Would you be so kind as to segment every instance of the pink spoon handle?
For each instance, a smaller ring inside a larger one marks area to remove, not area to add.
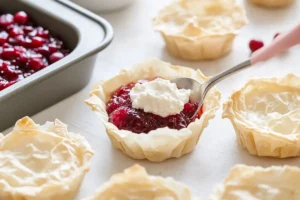
[[[277,54],[286,50],[298,44],[300,44],[300,24],[299,24],[292,30],[287,33],[279,35],[271,44],[260,49],[253,53],[251,57],[251,65],[255,64],[259,62],[265,61],[271,58]]]

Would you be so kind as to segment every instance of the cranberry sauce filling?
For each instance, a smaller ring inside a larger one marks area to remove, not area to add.
[[[184,110],[178,114],[169,116],[165,118],[151,113],[147,113],[140,109],[133,108],[129,93],[132,88],[134,87],[135,83],[130,83],[129,85],[123,86],[114,92],[111,99],[107,102],[106,106],[106,110],[109,116],[109,121],[122,130],[127,130],[131,131],[135,133],[147,133],[153,130],[160,128],[167,127],[178,130],[186,127],[197,118],[200,118],[203,112],[203,105],[196,117],[193,118],[193,114],[197,111],[197,103],[188,102],[184,106]],[[137,82],[140,83],[147,81],[148,80],[142,80]]]
[[[264,46],[264,43],[262,41],[258,40],[251,40],[249,43],[249,47],[252,53],[258,50]]]
[[[0,91],[42,69],[66,56],[70,50],[65,49],[63,42],[51,35],[48,30],[40,26],[35,26],[29,19],[28,15],[25,12],[21,11],[14,15],[8,14],[4,14],[0,15]]]

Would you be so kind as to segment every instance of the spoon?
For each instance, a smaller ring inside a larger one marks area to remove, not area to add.
[[[205,82],[201,83],[193,79],[189,78],[179,78],[171,80],[171,82],[176,84],[178,88],[189,89],[192,91],[191,100],[194,102],[198,102],[198,106],[197,110],[193,116],[194,117],[197,115],[208,92],[212,87],[221,81],[238,72],[248,68],[249,67],[260,62],[266,61],[273,57],[277,54],[286,50],[300,43],[300,23],[295,28],[288,32],[284,34],[280,34],[272,43],[256,51],[251,55],[250,59],[243,62],[230,69],[225,71]]]

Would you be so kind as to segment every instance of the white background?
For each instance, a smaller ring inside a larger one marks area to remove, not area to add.
[[[284,32],[300,22],[300,1],[285,9],[271,10],[255,7],[244,2],[250,23],[244,28],[235,40],[232,53],[225,57],[215,61],[205,62],[186,62],[172,57],[166,52],[163,41],[159,34],[153,31],[151,19],[163,7],[168,1],[150,0],[152,1],[139,0],[127,8],[107,14],[100,14],[114,26],[115,38],[111,45],[105,50],[99,54],[93,76],[89,85],[83,90],[63,101],[41,112],[32,118],[41,125],[47,121],[52,121],[57,118],[69,125],[69,130],[84,135],[87,139],[96,153],[92,160],[91,170],[87,175],[76,200],[89,196],[103,183],[109,179],[112,174],[120,172],[136,163],[143,165],[151,175],[171,176],[189,186],[192,190],[193,194],[206,199],[212,191],[213,187],[224,179],[231,167],[239,163],[250,165],[268,166],[275,165],[300,165],[299,158],[284,159],[261,158],[250,155],[237,144],[234,131],[228,119],[221,119],[222,108],[217,112],[217,116],[210,122],[209,126],[205,129],[201,138],[193,153],[189,154],[178,159],[172,159],[159,163],[152,163],[148,161],[139,161],[129,158],[119,151],[113,148],[105,132],[104,127],[83,101],[87,98],[92,86],[96,81],[110,78],[118,73],[122,68],[130,66],[147,58],[156,57],[171,63],[201,69],[205,75],[213,76],[222,71],[231,67],[248,58],[250,53],[248,47],[249,40],[254,38],[261,39],[270,44],[275,32]],[[233,90],[239,88],[250,76],[280,76],[290,72],[300,75],[300,47],[295,47],[286,54],[236,75],[216,85],[222,91],[222,102],[227,99]]]

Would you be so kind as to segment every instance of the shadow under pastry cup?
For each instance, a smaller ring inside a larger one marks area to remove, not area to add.
[[[90,159],[93,155],[91,148],[85,139],[80,135],[68,132],[67,126],[58,120],[54,122],[49,122],[42,126],[36,124],[28,117],[24,117],[17,122],[12,132],[0,138],[0,157],[1,161],[0,172],[0,199],[10,200],[23,199],[33,200],[38,199],[48,200],[52,199],[59,200],[72,200],[75,196],[85,175],[89,171],[90,165]]]
[[[210,60],[219,58],[231,52],[233,40],[243,26],[248,23],[244,7],[240,5],[234,0],[217,0],[213,1],[209,0],[196,1],[178,0],[169,5],[160,11],[153,21],[155,29],[160,32],[164,39],[168,50],[173,56],[187,60]]]
[[[220,92],[215,88],[211,89],[204,101],[204,111],[201,117],[192,122],[185,128],[179,130],[171,129],[167,127],[153,130],[146,134],[145,133],[137,134],[127,130],[120,130],[113,124],[108,121],[109,119],[106,109],[106,103],[110,100],[112,93],[122,86],[132,82],[134,83],[143,79],[152,79],[158,77],[169,80],[180,77],[188,77],[203,82],[209,79],[202,74],[200,70],[196,71],[187,67],[175,66],[156,59],[146,61],[142,62],[129,69],[125,69],[120,72],[120,74],[106,81],[102,81],[94,86],[94,90],[90,93],[90,98],[85,101],[92,109],[104,124],[106,128],[106,131],[113,145],[122,151],[127,155],[135,159],[147,159],[154,162],[160,162],[173,157],[178,158],[192,151],[197,143],[205,127],[207,127],[209,120],[214,118],[216,110],[218,110],[220,106]]]
[[[272,8],[276,8],[285,7],[293,3],[295,1],[293,0],[247,0],[252,3],[260,6]]]
[[[257,199],[284,200],[297,200],[300,198],[299,194],[300,186],[300,168],[291,166],[274,166],[266,168],[249,166],[243,165],[237,165],[233,167],[223,183],[217,186],[213,194],[210,198],[210,200],[228,200]]]
[[[251,155],[274,157],[283,158],[300,156],[300,77],[293,74],[289,74],[283,77],[265,78],[257,78],[251,79],[239,90],[233,93],[229,99],[224,105],[223,118],[229,118],[235,130],[239,142]]]
[[[154,199],[161,199],[192,200],[196,200],[196,198],[193,198],[190,189],[182,183],[176,181],[172,178],[165,178],[157,176],[150,176],[142,166],[135,165],[127,169],[125,169],[123,173],[113,175],[109,181],[101,186],[96,192],[93,196],[83,200],[95,200],[126,199],[143,199],[147,200]]]

